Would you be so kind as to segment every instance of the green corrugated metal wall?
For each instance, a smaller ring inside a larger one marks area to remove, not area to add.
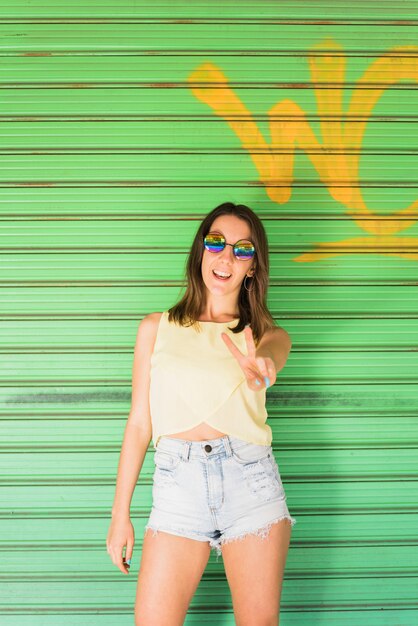
[[[143,530],[151,507],[152,447],[147,455],[131,507],[137,539],[129,578],[112,565],[105,546],[121,441],[130,403],[132,358],[137,325],[146,313],[164,310],[179,299],[187,252],[201,218],[225,199],[253,206],[266,226],[271,248],[270,309],[294,340],[289,362],[268,394],[269,421],[291,513],[299,520],[293,531],[282,596],[282,626],[416,626],[418,622],[418,518],[417,269],[418,2],[404,1],[171,2],[167,4],[102,0],[50,2],[1,1],[0,100],[1,165],[0,175],[1,243],[1,421],[2,442],[0,619],[2,626],[131,625]],[[232,603],[222,564],[213,554],[190,608],[186,624],[233,625]]]

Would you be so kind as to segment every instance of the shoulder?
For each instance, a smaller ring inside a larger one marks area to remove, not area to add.
[[[150,341],[152,344],[155,339],[158,329],[159,323],[163,314],[162,312],[156,312],[145,315],[139,324],[138,331],[138,337],[143,340]]]
[[[140,323],[150,328],[155,327],[157,327],[161,318],[163,314],[162,312],[153,312],[155,313],[150,313],[144,316]]]
[[[264,344],[268,342],[273,342],[283,344],[287,344],[290,348],[292,344],[291,338],[288,332],[283,328],[279,326],[275,326],[274,328],[268,330],[264,333],[262,338],[260,342]]]
[[[276,326],[274,330],[274,331],[279,338],[281,338],[281,339],[291,343],[291,338],[288,332],[283,328],[279,326]]]

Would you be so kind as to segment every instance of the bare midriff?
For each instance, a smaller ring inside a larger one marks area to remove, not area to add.
[[[185,431],[173,434],[163,436],[173,438],[185,439],[195,441],[201,441],[209,439],[214,439],[219,438],[225,436],[225,433],[213,428],[204,421],[197,426]]]

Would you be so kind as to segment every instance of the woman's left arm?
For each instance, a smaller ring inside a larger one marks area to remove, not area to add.
[[[265,332],[256,350],[256,357],[268,357],[272,359],[277,373],[285,366],[292,344],[291,338],[285,329],[281,327]]]

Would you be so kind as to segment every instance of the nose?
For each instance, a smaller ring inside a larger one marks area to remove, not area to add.
[[[235,259],[234,253],[233,252],[233,248],[232,244],[227,244],[226,243],[225,248],[217,255],[223,258],[228,259],[232,263]]]

